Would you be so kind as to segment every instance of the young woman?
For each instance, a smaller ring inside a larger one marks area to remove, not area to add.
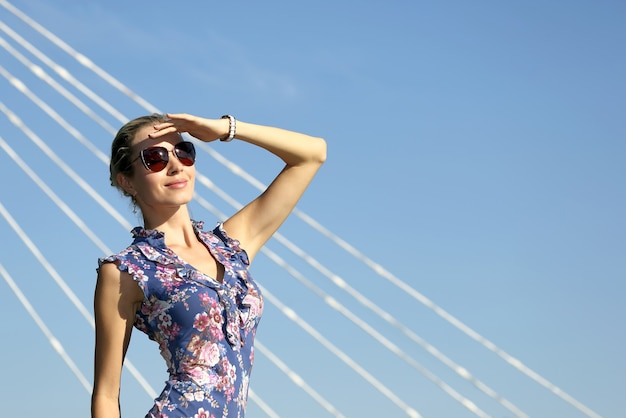
[[[229,115],[214,120],[186,114],[147,115],[130,121],[120,129],[112,144],[110,171],[112,184],[132,199],[133,205],[141,210],[144,226],[133,229],[134,242],[120,253],[100,259],[94,302],[96,330],[94,389],[92,397],[92,418],[120,417],[119,397],[122,366],[134,326],[157,342],[168,369],[169,377],[165,388],[145,417],[244,417],[249,380],[254,357],[253,340],[263,308],[262,295],[247,269],[260,249],[288,216],[326,158],[326,145],[323,139],[281,129],[241,122]],[[282,159],[285,165],[269,187],[259,196],[211,231],[203,231],[201,222],[191,221],[187,205],[193,197],[196,153],[192,142],[184,141],[180,135],[185,132],[202,141],[229,141],[234,138],[263,148]]]

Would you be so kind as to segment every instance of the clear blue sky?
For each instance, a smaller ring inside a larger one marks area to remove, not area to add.
[[[327,138],[329,159],[298,207],[392,274],[603,417],[626,417],[625,305],[626,167],[626,77],[626,6],[623,2],[369,1],[161,2],[12,0],[12,4],[162,111],[193,113],[213,118],[229,112],[243,120],[288,128]],[[404,292],[293,216],[280,231],[393,317],[532,417],[584,417],[579,411],[511,367]],[[260,256],[253,267],[256,280],[423,417],[475,417],[410,365],[377,342],[268,259]],[[89,396],[19,302],[5,280],[0,280],[4,388],[0,395],[3,416],[88,416]],[[91,307],[97,257],[104,255],[24,172],[4,150],[0,148],[1,203],[87,308]],[[403,417],[403,411],[268,302],[258,335],[259,341],[347,417]],[[92,379],[93,331],[4,218],[0,217],[0,263],[22,290],[84,375]],[[138,221],[125,201],[107,184],[108,167],[4,78],[0,76],[0,100],[134,226]],[[131,236],[1,112],[0,135],[112,251],[127,246]],[[470,384],[273,240],[267,245],[327,294],[377,330],[403,352],[493,417],[513,417],[512,413]],[[258,352],[251,388],[282,417],[326,417],[326,412],[278,370],[266,355]],[[0,19],[130,119],[146,112],[7,11],[1,1]],[[0,65],[28,86],[102,152],[107,154],[112,136],[38,78],[1,46]],[[280,167],[278,160],[237,142],[210,146],[266,184]],[[155,346],[136,331],[129,356],[157,392],[161,390],[166,371]],[[252,199],[257,191],[203,152],[198,169],[241,203]],[[126,417],[140,417],[149,409],[152,400],[126,371],[122,389],[122,408]],[[116,129],[121,123],[67,84],[1,30],[1,38],[62,83]],[[218,196],[198,184],[197,192],[223,213],[234,210]],[[213,225],[219,218],[194,202],[194,217]],[[267,416],[250,401],[249,417]]]

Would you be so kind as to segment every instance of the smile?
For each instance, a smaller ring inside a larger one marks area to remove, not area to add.
[[[169,188],[174,188],[178,189],[179,188],[183,188],[187,185],[188,181],[186,180],[178,180],[171,183],[166,184],[165,186]]]

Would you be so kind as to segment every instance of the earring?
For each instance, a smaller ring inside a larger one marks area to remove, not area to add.
[[[131,197],[132,201],[132,207],[133,205],[132,213],[135,214],[137,213],[137,202],[134,195]]]

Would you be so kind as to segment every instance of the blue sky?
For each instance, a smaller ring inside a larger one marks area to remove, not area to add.
[[[15,6],[161,111],[193,113],[213,118],[230,112],[242,120],[288,128],[327,138],[329,158],[298,208],[413,289],[601,416],[626,416],[624,346],[626,342],[624,291],[626,137],[623,112],[626,107],[625,6],[622,2],[368,1],[268,2],[204,2],[40,1],[0,1],[0,21],[27,40],[129,119],[147,111],[44,38],[3,6]],[[405,404],[425,417],[476,416],[416,369],[417,363],[493,418],[515,416],[360,303],[274,239],[266,247],[377,332],[377,341],[265,256],[257,257],[252,273],[267,290]],[[585,415],[509,365],[416,299],[293,216],[280,232],[395,319],[531,417],[581,417]],[[107,184],[107,165],[2,76],[0,80],[0,101],[74,170],[72,175],[64,172],[0,111],[0,137],[109,248],[117,252],[131,240],[123,223],[138,224],[127,202]],[[5,415],[87,416],[89,395],[14,295],[6,280],[0,280],[3,367],[6,384],[1,398]],[[18,166],[5,148],[0,149],[1,204],[86,307],[91,308],[96,261],[103,253]],[[260,343],[345,416],[408,416],[398,406],[268,301],[258,336]],[[0,219],[0,262],[89,381],[92,377],[93,331],[3,215]],[[280,417],[314,417],[330,415],[273,364],[270,356],[258,351],[251,387]],[[107,154],[112,135],[35,76],[2,45],[0,59],[4,72],[20,80],[101,152]],[[275,158],[236,142],[209,146],[265,184],[281,167]],[[252,199],[258,191],[206,153],[201,153],[197,169],[240,203]],[[158,393],[167,376],[156,347],[136,331],[128,356]],[[144,416],[152,399],[126,371],[121,394],[124,416]],[[91,107],[108,124],[117,129],[120,122],[63,80],[1,29],[1,38]],[[119,223],[78,185],[80,177],[124,217]],[[217,194],[198,184],[197,193],[224,214],[235,210]],[[193,216],[213,225],[220,217],[194,201]],[[414,362],[407,362],[379,343],[387,340]],[[267,416],[256,403],[250,402],[249,417]]]

